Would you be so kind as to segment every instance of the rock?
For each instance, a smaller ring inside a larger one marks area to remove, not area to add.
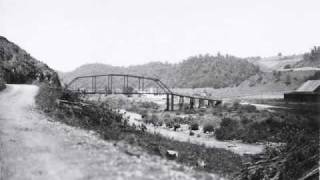
[[[190,131],[189,134],[191,136],[193,136],[195,133],[192,131]]]
[[[173,150],[167,150],[166,152],[166,156],[167,158],[172,160],[178,158],[178,152]]]
[[[207,166],[206,165],[205,161],[201,160],[198,160],[197,163],[198,166],[203,168]]]

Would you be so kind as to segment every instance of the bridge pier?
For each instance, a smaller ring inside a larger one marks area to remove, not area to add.
[[[184,108],[184,97],[183,96],[179,96],[179,109],[181,112]]]
[[[92,92],[96,93],[96,76],[93,76],[92,79],[92,88],[91,86]]]
[[[169,108],[169,103],[170,105],[169,100],[169,94],[166,94],[166,111],[167,111],[171,110]]]
[[[171,111],[174,111],[174,96],[175,95],[171,94]]]
[[[195,99],[194,98],[190,98],[190,109],[194,109]]]

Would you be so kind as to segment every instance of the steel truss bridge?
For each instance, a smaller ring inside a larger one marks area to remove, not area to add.
[[[170,90],[160,79],[142,76],[133,75],[125,74],[102,74],[98,75],[80,76],[75,78],[67,84],[67,89],[74,92],[78,93],[87,94],[103,94],[107,95],[112,94],[119,94],[132,95],[136,94],[141,95],[145,94],[160,95],[166,95],[166,111],[174,111],[175,99],[178,98],[178,105],[180,110],[184,108],[193,109],[197,107],[199,108],[204,107],[212,107],[221,104],[221,100],[212,99],[207,97],[185,95],[176,93]]]

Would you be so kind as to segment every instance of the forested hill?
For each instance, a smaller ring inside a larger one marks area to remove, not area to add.
[[[71,72],[61,74],[62,80],[66,83],[70,81],[75,77],[83,75],[103,74],[116,73],[120,73],[140,75],[159,78],[170,87],[212,87],[217,88],[234,86],[239,84],[251,76],[259,72],[259,68],[246,60],[232,56],[224,56],[220,55],[216,56],[206,55],[200,55],[191,57],[177,64],[154,62],[140,65],[125,67],[120,67],[101,64],[87,64],[82,66]]]
[[[55,86],[60,86],[60,82],[57,73],[45,64],[37,60],[31,56],[24,50],[15,44],[11,42],[4,37],[0,36],[0,83],[4,81],[7,83],[13,83],[17,84],[32,83],[36,81],[41,82],[45,81]]]

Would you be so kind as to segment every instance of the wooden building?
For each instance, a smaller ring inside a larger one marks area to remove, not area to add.
[[[303,84],[296,90],[292,92],[284,94],[284,99],[285,101],[302,102],[319,102],[320,104],[320,80],[308,80]]]

